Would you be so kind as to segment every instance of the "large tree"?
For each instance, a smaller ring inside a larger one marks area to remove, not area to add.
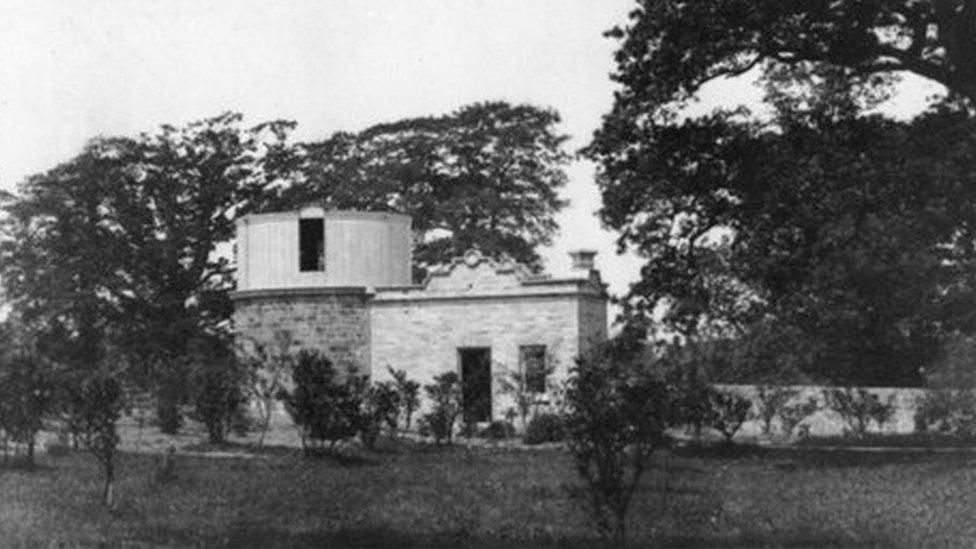
[[[569,156],[561,149],[566,137],[554,129],[560,118],[555,111],[524,105],[490,102],[469,105],[447,115],[406,119],[370,127],[358,133],[337,133],[320,142],[304,144],[300,178],[284,194],[277,208],[290,208],[315,203],[330,208],[348,208],[372,211],[392,211],[412,215],[416,240],[413,259],[419,273],[432,265],[443,264],[474,245],[490,256],[506,254],[535,268],[540,265],[536,247],[550,243],[557,226],[553,217],[566,203],[557,196],[567,178],[562,169]]]
[[[911,72],[935,81],[972,100],[976,98],[976,3],[966,0],[710,0],[679,2],[668,0],[639,0],[627,25],[612,29],[609,34],[622,39],[615,58],[619,68],[613,76],[623,87],[616,100],[615,110],[626,110],[633,114],[654,111],[671,101],[686,99],[706,81],[722,76],[739,75],[757,66],[772,67],[808,62],[824,63],[849,68],[861,75]]]
[[[61,359],[94,370],[107,339],[137,360],[139,381],[155,386],[186,377],[176,371],[185,361],[188,342],[199,337],[214,338],[224,331],[231,311],[227,293],[232,284],[232,267],[225,254],[215,253],[217,245],[233,238],[234,218],[266,201],[290,164],[290,146],[284,141],[292,123],[277,121],[242,129],[240,115],[229,113],[178,128],[164,126],[159,133],[131,138],[101,138],[91,141],[78,156],[49,171],[28,178],[7,202],[0,272],[6,296]]]
[[[897,122],[863,112],[883,98],[884,82],[821,65],[807,64],[774,70],[767,79],[767,97],[776,114],[771,121],[758,121],[742,113],[718,112],[700,118],[672,119],[635,128],[641,121],[605,125],[587,151],[599,161],[604,222],[621,231],[620,245],[633,247],[649,260],[625,302],[636,318],[661,317],[668,331],[737,339],[743,360],[796,365],[811,377],[843,383],[917,384],[918,368],[937,356],[941,343],[952,331],[973,329],[976,205],[976,183],[971,170],[976,124],[959,104],[944,104],[912,122]],[[776,369],[759,363],[745,366],[776,376]]]

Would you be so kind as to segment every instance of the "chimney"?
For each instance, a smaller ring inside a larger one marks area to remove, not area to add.
[[[569,252],[571,258],[573,270],[582,270],[588,272],[595,269],[595,263],[594,258],[598,252],[594,250],[581,249]]]

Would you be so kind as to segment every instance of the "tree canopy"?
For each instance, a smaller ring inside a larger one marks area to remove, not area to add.
[[[888,94],[891,70],[912,70],[906,56],[893,60],[881,55],[898,11],[889,4],[835,2],[824,4],[708,2],[692,3],[641,2],[628,27],[612,32],[622,39],[617,55],[619,89],[613,106],[585,153],[598,162],[604,222],[621,232],[620,246],[633,248],[648,261],[624,302],[632,319],[662,318],[665,332],[737,340],[740,358],[769,375],[769,363],[788,364],[819,380],[863,384],[913,384],[919,382],[919,367],[935,359],[949,333],[972,329],[975,183],[970,172],[975,124],[963,100],[948,99],[914,121],[898,122],[867,113]],[[681,105],[705,80],[762,65],[773,120],[760,120],[744,111],[718,111],[694,119],[682,115]],[[964,71],[952,52],[918,53],[955,76],[940,79],[959,93]],[[911,2],[912,17],[928,18],[942,8]],[[945,40],[950,32],[937,33],[930,24],[930,40]]]
[[[613,28],[608,34],[621,39],[615,58],[618,68],[613,77],[624,87],[618,95],[614,110],[633,113],[650,112],[667,103],[688,99],[703,83],[718,77],[741,74],[757,66],[773,67],[807,62],[824,63],[847,68],[860,75],[911,72],[935,81],[972,100],[976,98],[976,4],[966,0],[814,0],[810,1],[750,0],[676,2],[666,0],[639,0],[626,26]]]
[[[415,235],[414,262],[419,271],[446,262],[474,246],[490,257],[506,254],[530,266],[540,267],[536,247],[550,243],[557,227],[554,216],[566,203],[557,196],[567,179],[562,167],[570,158],[561,148],[567,137],[555,131],[560,116],[553,110],[501,102],[471,104],[447,115],[406,119],[374,126],[357,133],[339,132],[322,141],[302,145],[297,181],[285,191],[276,206],[279,210],[316,202],[328,208],[399,212],[412,216]]]
[[[176,360],[185,354],[187,342],[195,337],[212,336],[224,330],[231,311],[227,293],[232,284],[232,267],[227,258],[214,253],[217,244],[233,238],[233,217],[258,206],[282,174],[291,149],[283,142],[292,123],[275,121],[244,130],[239,114],[228,113],[179,128],[164,126],[158,134],[129,138],[96,138],[79,155],[48,172],[29,177],[6,203],[0,272],[6,296],[27,322],[35,322],[43,337],[58,345],[77,344],[84,349],[66,349],[63,356],[81,358],[92,368],[106,337],[143,359],[145,372],[149,365]]]

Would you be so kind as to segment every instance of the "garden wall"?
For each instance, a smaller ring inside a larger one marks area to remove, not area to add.
[[[915,432],[914,417],[918,402],[928,390],[916,388],[867,387],[866,390],[879,396],[884,404],[890,397],[896,409],[892,417],[885,425],[880,432],[887,434],[905,434]],[[791,402],[805,402],[811,398],[816,399],[820,409],[803,422],[809,426],[809,435],[814,436],[839,436],[844,434],[845,423],[838,413],[828,408],[825,402],[823,391],[835,388],[824,386],[789,386],[799,393]],[[758,385],[740,385],[716,384],[716,388],[725,391],[732,392],[755,402],[758,394]],[[736,438],[762,438],[762,420],[750,420],[744,424]],[[773,431],[778,432],[778,417],[773,423]],[[869,432],[878,433],[877,427],[872,423]]]

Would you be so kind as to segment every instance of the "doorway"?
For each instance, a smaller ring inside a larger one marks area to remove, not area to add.
[[[491,420],[492,395],[491,390],[491,348],[458,348],[461,374],[462,415],[466,424],[473,424],[479,422],[487,422]]]

